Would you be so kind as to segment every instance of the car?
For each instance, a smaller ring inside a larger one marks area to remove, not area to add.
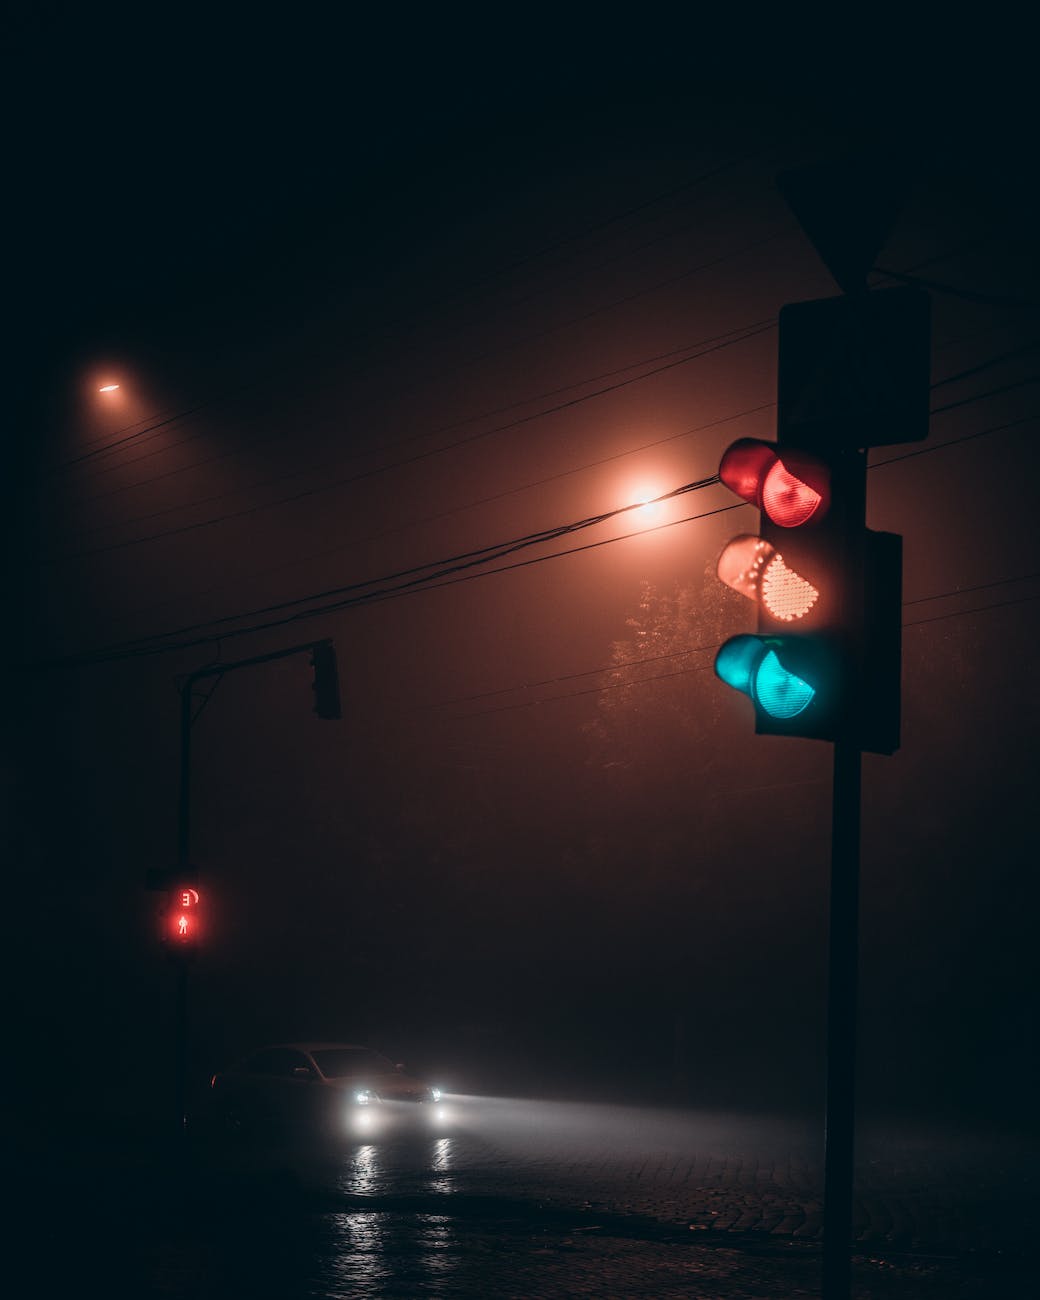
[[[453,1118],[440,1089],[417,1079],[374,1049],[357,1043],[305,1042],[268,1045],[211,1078],[211,1096],[218,1127],[226,1134],[257,1138],[369,1139],[405,1130],[443,1132]]]

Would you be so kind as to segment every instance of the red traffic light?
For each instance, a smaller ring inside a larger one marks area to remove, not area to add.
[[[170,904],[165,914],[163,930],[165,941],[176,947],[187,948],[193,947],[200,939],[199,894],[197,888],[184,886],[178,888],[171,893]]]
[[[719,476],[722,482],[740,497],[762,510],[773,523],[785,528],[799,527],[824,518],[830,503],[830,472],[825,463],[806,453],[756,439],[746,438],[735,442],[725,452],[719,465]]]

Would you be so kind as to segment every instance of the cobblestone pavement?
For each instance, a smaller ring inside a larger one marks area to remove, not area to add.
[[[269,1297],[285,1300],[393,1297],[694,1297],[741,1300],[819,1296],[822,1142],[812,1123],[722,1113],[460,1098],[452,1102],[457,1119],[448,1133],[374,1141],[319,1156],[277,1149],[244,1152],[203,1146],[182,1183],[147,1146],[108,1162],[107,1179],[82,1163],[63,1182],[39,1169],[30,1201],[39,1207],[25,1249],[49,1265],[33,1295],[65,1295],[89,1278],[110,1297]],[[1012,1300],[1030,1292],[1029,1244],[1038,1206],[1029,1152],[1013,1141],[875,1131],[864,1131],[856,1183],[855,1300]]]
[[[393,1150],[374,1145],[348,1155],[336,1184],[343,1193],[417,1190],[429,1184],[488,1195],[508,1195],[534,1202],[636,1215],[700,1232],[724,1232],[813,1243],[822,1237],[823,1139],[816,1123],[758,1116],[496,1099],[456,1105],[457,1112],[476,1111],[449,1136],[431,1144],[428,1164],[415,1176]],[[1031,1151],[1015,1139],[901,1131],[873,1125],[860,1134],[854,1207],[854,1237],[864,1249],[907,1250],[934,1254],[1013,1253],[1025,1248],[1035,1235],[1040,1190]]]

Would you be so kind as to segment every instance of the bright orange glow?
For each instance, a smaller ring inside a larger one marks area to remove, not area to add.
[[[632,495],[639,508],[632,512],[640,523],[647,525],[658,523],[664,518],[665,508],[665,503],[655,499],[660,496],[660,490],[641,487],[634,491]]]
[[[111,383],[99,387],[98,391],[104,393],[112,392],[119,389],[120,385],[116,383]]]
[[[778,620],[788,622],[804,617],[817,601],[819,593],[811,584],[787,567],[779,553],[775,553],[764,569],[761,581],[761,600],[767,611]]]
[[[717,564],[717,574],[721,581],[748,598],[761,603],[770,615],[780,621],[788,622],[804,617],[818,600],[819,593],[811,584],[787,567],[782,557],[771,544],[759,537],[745,534],[734,538],[723,551]]]

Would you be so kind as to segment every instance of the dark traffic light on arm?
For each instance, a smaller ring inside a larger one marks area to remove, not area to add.
[[[314,710],[321,719],[336,720],[342,718],[336,654],[332,641],[317,642],[312,648],[311,661],[313,672]]]

